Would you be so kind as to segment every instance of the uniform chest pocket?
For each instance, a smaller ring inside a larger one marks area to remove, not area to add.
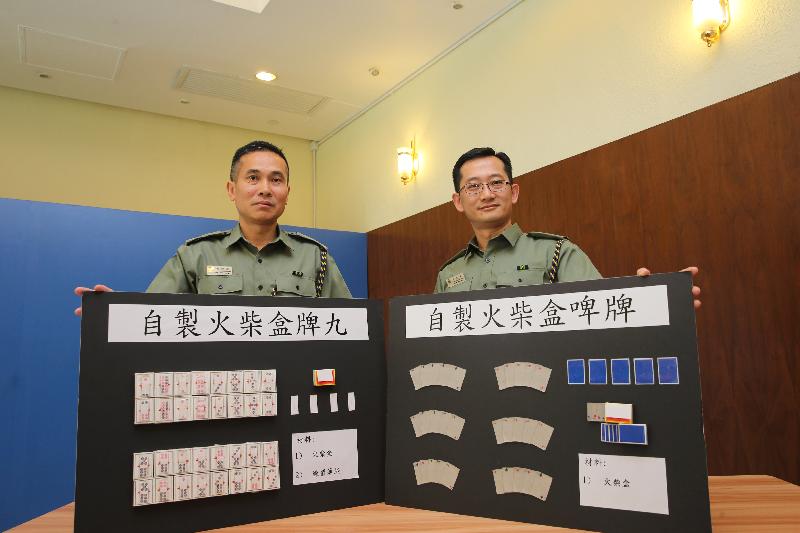
[[[276,289],[278,293],[285,293],[308,297],[312,297],[316,296],[316,288],[313,280],[306,278],[302,278],[291,275],[287,275],[283,276],[279,276],[276,281]]]
[[[198,282],[197,289],[198,294],[225,294],[241,292],[243,288],[243,280],[241,274],[235,274],[228,276],[201,276]]]
[[[498,273],[496,283],[497,287],[513,287],[535,285],[542,284],[544,279],[544,268],[532,268],[528,270],[510,271]]]

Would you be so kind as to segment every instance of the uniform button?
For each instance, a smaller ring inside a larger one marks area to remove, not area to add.
[[[224,289],[223,288],[223,285],[219,285],[218,288],[220,290]]]
[[[485,282],[483,285],[483,288],[487,288],[487,284]]]
[[[260,258],[257,259],[258,263],[262,263],[262,259]]]
[[[259,291],[263,290],[263,285],[259,285],[258,288]]]
[[[519,282],[521,283],[523,281],[522,278],[519,278],[518,281]]]
[[[485,260],[486,263],[488,263],[492,260],[488,257],[486,257]]]
[[[296,290],[299,290],[299,285],[297,285],[296,288]]]

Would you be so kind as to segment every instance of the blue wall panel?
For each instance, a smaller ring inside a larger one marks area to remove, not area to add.
[[[6,199],[0,198],[0,259],[3,299],[0,334],[0,405],[7,406],[0,414],[0,456],[8,459],[0,463],[0,525],[3,530],[42,514],[73,500],[80,321],[71,311],[81,303],[72,293],[74,286],[104,283],[120,291],[143,291],[164,263],[187,238],[208,232],[233,227],[234,221],[164,215]],[[304,233],[327,244],[354,296],[367,297],[366,234],[288,227]]]

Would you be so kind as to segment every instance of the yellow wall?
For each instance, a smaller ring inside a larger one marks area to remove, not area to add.
[[[237,219],[235,208],[224,193],[232,154],[236,148],[254,139],[266,139],[283,148],[291,166],[291,191],[289,205],[281,221],[288,225],[312,226],[311,154],[307,140],[171,117],[0,87],[0,197],[203,217]]]
[[[692,28],[690,0],[653,1],[631,0],[527,0],[321,145],[318,154],[318,222],[321,228],[367,231],[448,201],[452,192],[451,167],[459,155],[471,147],[488,145],[509,152],[517,175],[553,163],[800,71],[800,6],[797,0],[731,0],[732,22],[719,43],[708,49]],[[417,182],[404,188],[396,178],[396,147],[407,145],[414,134],[422,155],[422,170]]]

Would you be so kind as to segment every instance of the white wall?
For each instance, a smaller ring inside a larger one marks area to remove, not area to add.
[[[471,147],[488,145],[509,152],[517,175],[542,167],[798,72],[800,67],[800,3],[796,0],[731,0],[732,22],[719,43],[708,49],[693,29],[690,0],[527,0],[321,145],[318,154],[318,226],[333,229],[368,231],[448,201],[452,192],[451,167],[459,155]],[[422,158],[422,170],[416,183],[404,187],[396,176],[396,148],[407,144],[415,135]]]

